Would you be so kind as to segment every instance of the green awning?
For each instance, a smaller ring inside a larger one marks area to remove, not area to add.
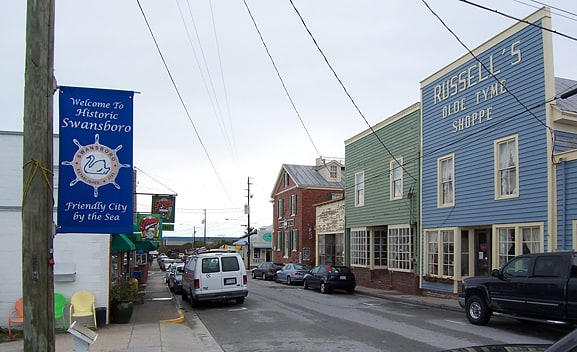
[[[134,251],[136,248],[134,244],[126,235],[122,234],[112,234],[112,250],[115,251]]]
[[[144,240],[140,240],[140,235],[136,233],[132,233],[134,234],[125,234],[125,235],[130,241],[134,243],[136,250],[148,251],[155,250],[158,248],[159,242],[157,241]]]

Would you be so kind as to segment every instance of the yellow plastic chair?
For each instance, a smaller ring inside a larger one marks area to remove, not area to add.
[[[14,308],[10,313],[8,319],[8,333],[10,338],[13,338],[17,335],[12,333],[12,325],[15,324],[23,325],[24,323],[24,316],[23,301],[23,297],[19,298],[15,304]]]
[[[58,293],[54,293],[54,312],[55,320],[61,320],[62,324],[62,328],[67,328],[66,322],[65,319],[65,309],[68,303],[67,298],[62,294]]]
[[[93,320],[93,325],[87,325],[87,327],[93,327],[97,330],[97,325],[95,308],[94,304],[95,300],[94,296],[90,292],[83,290],[77,292],[72,296],[70,300],[69,316],[69,320],[72,324],[73,318],[84,317],[88,317],[92,316]]]

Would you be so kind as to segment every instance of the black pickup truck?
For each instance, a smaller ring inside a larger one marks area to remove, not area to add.
[[[495,269],[491,272],[491,276],[481,276],[465,278],[462,283],[459,295],[459,305],[465,309],[468,320],[474,325],[487,325],[493,313],[510,316],[522,320],[532,320],[552,323],[577,324],[577,253],[570,251],[566,252],[535,253],[518,256],[512,259],[501,269]]]

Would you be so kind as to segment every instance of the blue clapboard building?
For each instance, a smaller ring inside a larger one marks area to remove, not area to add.
[[[527,23],[519,22],[421,82],[422,126],[420,285],[422,289],[456,294],[461,278],[474,275],[489,275],[492,268],[498,268],[515,255],[531,252],[575,249],[577,225],[577,101],[574,96],[560,99],[560,95],[576,87],[577,82],[554,77],[552,53],[552,33],[542,28],[551,28],[550,13],[545,7],[526,18]]]

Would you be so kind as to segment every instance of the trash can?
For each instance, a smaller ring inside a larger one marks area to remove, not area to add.
[[[96,309],[95,307],[96,319],[98,327],[102,327],[106,325],[107,317],[107,311],[106,307],[97,307]]]

